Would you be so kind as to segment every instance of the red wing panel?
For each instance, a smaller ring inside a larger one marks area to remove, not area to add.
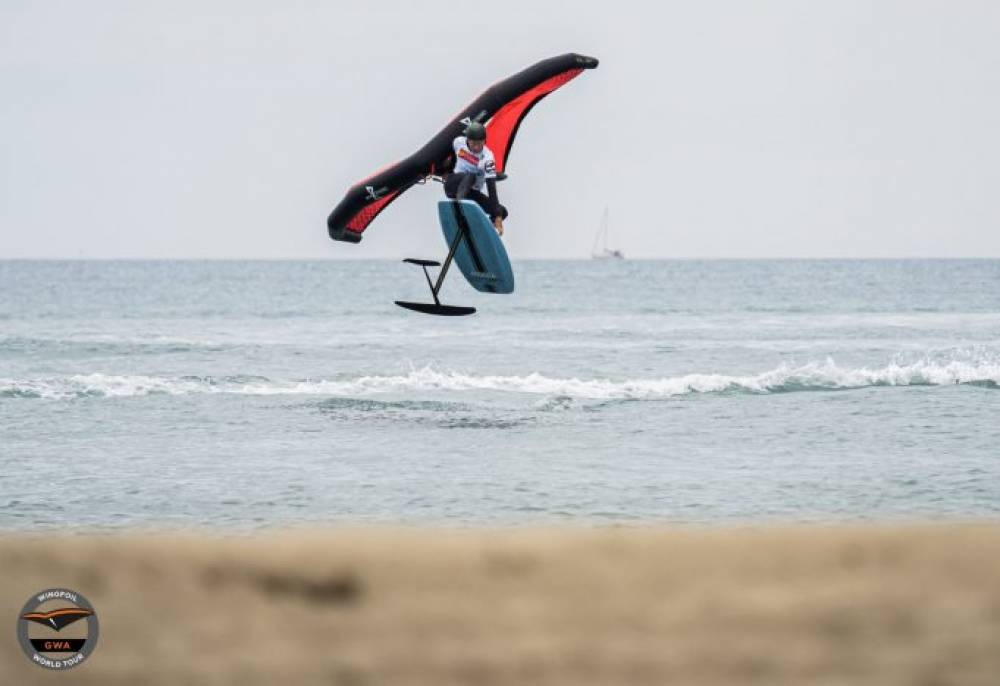
[[[571,69],[550,78],[518,96],[503,106],[487,123],[487,145],[494,153],[497,171],[502,173],[505,169],[511,147],[521,121],[532,106],[545,96],[579,75],[584,69]]]
[[[346,224],[347,230],[360,234],[383,209],[402,192],[397,190],[367,205],[353,216]]]

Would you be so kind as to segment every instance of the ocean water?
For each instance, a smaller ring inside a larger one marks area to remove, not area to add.
[[[441,300],[480,308],[472,318],[438,318],[400,310],[391,301],[427,299],[420,271],[394,261],[239,262],[218,261],[0,261],[0,529],[143,527],[268,527],[307,522],[505,524],[791,521],[995,517],[1000,513],[1000,261],[525,261],[514,264],[518,290],[511,296],[477,294],[454,272]]]

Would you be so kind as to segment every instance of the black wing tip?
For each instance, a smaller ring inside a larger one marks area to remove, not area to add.
[[[334,240],[355,244],[360,243],[362,239],[362,234],[346,230],[338,233],[331,232],[330,237]]]
[[[348,230],[346,225],[349,220],[344,218],[345,212],[343,208],[344,200],[331,213],[328,217],[327,224],[329,237],[333,240],[353,243],[357,243],[361,242],[363,235],[358,232]]]
[[[360,233],[348,230],[343,227],[336,227],[332,225],[328,225],[328,231],[329,235],[332,240],[340,241],[357,244],[361,242],[363,235]]]
[[[597,68],[599,64],[599,60],[596,58],[584,55],[573,53],[573,57],[575,61],[581,68],[588,69],[592,69]]]

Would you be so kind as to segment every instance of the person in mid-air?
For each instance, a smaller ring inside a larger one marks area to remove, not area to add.
[[[491,219],[498,233],[502,236],[504,231],[503,221],[508,215],[507,209],[499,203],[496,187],[497,174],[494,155],[486,145],[486,128],[482,123],[474,122],[465,129],[465,135],[456,137],[453,142],[456,160],[453,172],[447,176],[444,182],[444,189],[447,197],[454,199],[470,199],[475,201]],[[488,190],[488,196],[481,191],[485,184]]]

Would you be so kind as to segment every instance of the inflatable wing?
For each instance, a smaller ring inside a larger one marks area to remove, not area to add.
[[[587,69],[597,68],[598,59],[571,53],[545,60],[493,85],[467,106],[421,149],[405,159],[381,170],[352,186],[327,219],[331,239],[358,243],[364,231],[379,213],[409,187],[432,176],[448,173],[454,167],[453,139],[462,134],[469,121],[486,122],[487,144],[494,153],[498,172],[503,172],[508,162],[512,145],[521,121],[537,102]]]

